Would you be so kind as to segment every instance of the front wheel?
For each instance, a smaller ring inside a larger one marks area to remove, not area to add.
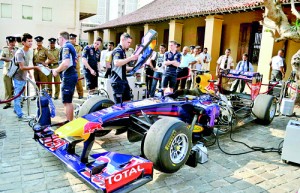
[[[257,120],[260,124],[267,125],[271,123],[275,116],[277,107],[276,100],[274,96],[263,94],[257,96],[254,102],[253,109],[252,107],[252,112],[257,118]]]
[[[186,162],[189,156],[191,149],[192,134],[190,130],[187,129],[187,125],[181,121],[175,118],[167,117],[168,118],[163,118],[157,121],[151,126],[149,131],[147,132],[143,146],[144,153],[147,158],[154,163],[156,169],[166,173],[173,173],[179,170]]]

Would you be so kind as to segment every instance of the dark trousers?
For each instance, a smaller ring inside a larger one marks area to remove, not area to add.
[[[130,88],[130,87],[127,81],[122,80],[118,80],[116,81],[111,83],[112,89],[114,93],[113,96],[114,96],[114,100],[116,104],[122,103],[124,101],[129,101],[131,99]]]
[[[243,93],[245,86],[245,81],[244,80],[236,79],[233,86],[232,92],[236,92],[239,85],[240,85],[240,91],[238,92]]]
[[[280,70],[272,70],[271,79],[271,81],[278,81],[282,80],[282,74]]]
[[[178,66],[176,73],[177,71],[177,78],[180,78],[188,76],[188,67],[183,68],[179,68]],[[179,84],[180,86],[181,91],[183,89],[185,89],[185,85],[186,85],[187,78],[183,78],[185,79],[177,80],[174,91],[178,90]]]
[[[147,97],[150,95],[148,94],[150,91],[152,83],[152,77],[147,77],[149,76],[153,76],[154,72],[152,69],[148,68],[146,68],[145,73],[146,71],[146,76],[145,81],[148,93],[147,92]]]

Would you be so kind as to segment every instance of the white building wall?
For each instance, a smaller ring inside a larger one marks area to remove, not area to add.
[[[125,6],[124,15],[128,14],[136,10],[137,10],[137,5],[138,1],[136,0],[125,0]]]
[[[119,0],[110,0],[109,11],[109,20],[112,20],[118,18],[119,16],[120,9],[119,8]]]
[[[138,9],[152,2],[153,1],[155,0],[136,0],[138,1],[137,5],[137,9]]]
[[[5,37],[8,35],[21,34],[25,33],[29,33],[35,37],[39,35],[44,37],[46,41],[44,39],[44,44],[47,43],[47,39],[51,37],[57,37],[60,31],[67,31],[71,33],[75,33],[79,34],[79,30],[80,26],[79,21],[80,0],[28,0],[24,1],[16,0],[0,0],[0,24],[1,28],[0,33],[0,50],[5,44],[6,46]],[[1,4],[12,4],[12,18],[2,18],[1,11]],[[32,6],[32,20],[27,20],[22,18],[22,5]],[[42,7],[52,8],[52,21],[42,21]]]

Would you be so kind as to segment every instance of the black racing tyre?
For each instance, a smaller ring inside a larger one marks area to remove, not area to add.
[[[79,110],[78,117],[80,117],[93,112],[107,108],[115,104],[114,103],[114,102],[107,98],[106,98],[99,96],[94,96],[84,102]],[[96,131],[95,135],[97,136],[95,137],[101,137],[107,135],[112,130],[103,130],[99,131]]]
[[[258,95],[254,101],[254,106],[253,104],[252,112],[256,117],[257,118],[257,122],[261,124],[266,125],[270,124],[274,118],[276,113],[277,106],[275,97],[270,95],[264,94],[260,94],[262,95]]]
[[[173,173],[179,170],[186,162],[189,156],[191,150],[192,144],[192,132],[187,129],[187,125],[181,121],[175,118],[170,117],[166,117],[159,120],[154,123],[150,128],[146,135],[145,140],[143,146],[143,150],[146,158],[153,162],[154,165],[157,170],[167,173]]]

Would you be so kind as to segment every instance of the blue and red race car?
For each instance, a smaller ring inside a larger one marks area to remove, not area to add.
[[[200,71],[195,80],[197,87],[193,90],[180,90],[171,95],[135,101],[125,102],[121,104],[115,104],[110,99],[97,96],[92,97],[83,103],[79,111],[78,118],[70,122],[65,123],[59,127],[52,125],[41,126],[37,124],[33,125],[34,135],[35,140],[75,171],[86,181],[96,188],[104,192],[125,191],[130,191],[152,180],[153,167],[165,173],[173,173],[179,170],[185,164],[193,165],[190,160],[194,158],[192,148],[194,139],[198,140],[200,136],[211,135],[215,127],[228,128],[235,124],[238,120],[252,114],[264,124],[269,124],[275,116],[276,104],[274,97],[267,95],[259,95],[256,89],[252,96],[233,95],[230,93],[226,96],[221,87],[217,93],[213,85],[210,74]],[[111,152],[89,155],[96,137],[103,136],[116,129],[116,134],[127,133],[127,137],[130,142],[141,141],[141,156],[134,156]],[[236,78],[251,81],[254,86],[260,79],[260,74],[244,74],[232,72],[227,72],[222,78]],[[84,143],[80,156],[76,152],[79,143]]]

